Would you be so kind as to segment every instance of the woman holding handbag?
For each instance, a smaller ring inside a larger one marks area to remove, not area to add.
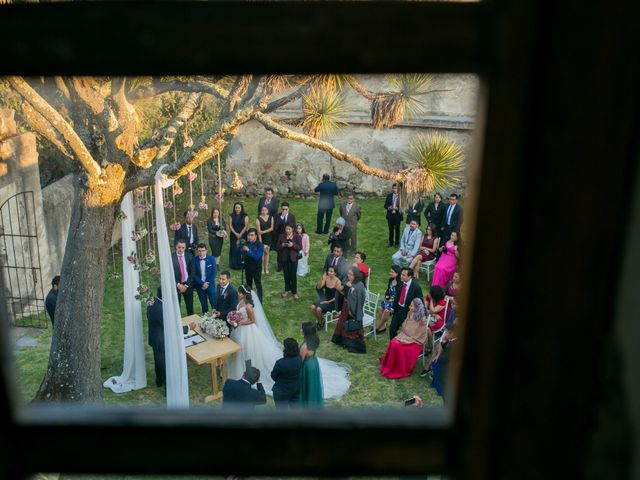
[[[363,308],[366,297],[366,289],[363,283],[363,273],[356,267],[351,267],[348,272],[346,285],[343,286],[342,292],[346,297],[332,338],[332,342],[345,348],[351,353],[366,353],[366,344],[364,339],[363,318],[364,313]]]

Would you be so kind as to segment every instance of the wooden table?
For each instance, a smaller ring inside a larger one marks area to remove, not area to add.
[[[212,394],[205,397],[205,404],[221,398],[223,393],[218,388],[217,368],[220,367],[221,373],[221,381],[223,386],[227,378],[227,370],[226,359],[231,355],[241,350],[241,347],[228,337],[221,340],[215,339],[202,331],[198,325],[200,317],[196,314],[182,318],[182,324],[187,325],[191,322],[196,322],[196,326],[195,331],[207,340],[197,345],[190,346],[185,349],[188,357],[198,365],[209,363],[211,368],[212,390]]]

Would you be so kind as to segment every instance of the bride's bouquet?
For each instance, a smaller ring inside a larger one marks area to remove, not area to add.
[[[238,311],[233,310],[235,311],[230,311],[227,315],[227,323],[235,328],[239,325],[243,318],[242,314]]]
[[[200,327],[202,331],[209,335],[213,338],[218,339],[223,339],[228,337],[230,332],[229,327],[222,319],[216,317],[211,314],[205,313],[200,320]]]

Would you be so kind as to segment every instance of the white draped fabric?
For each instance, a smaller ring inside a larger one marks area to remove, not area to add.
[[[189,408],[189,393],[186,357],[183,339],[181,317],[173,270],[172,255],[166,223],[162,190],[172,185],[174,181],[167,179],[161,172],[168,165],[162,165],[158,170],[155,176],[155,219],[157,232],[158,254],[161,275],[160,280],[162,292],[165,349],[167,408]]]
[[[123,370],[121,375],[112,377],[106,380],[103,385],[116,393],[124,393],[146,387],[147,383],[144,343],[142,321],[142,314],[139,301],[135,300],[135,294],[139,281],[139,273],[126,258],[131,252],[136,250],[136,244],[130,237],[135,228],[135,222],[132,192],[128,192],[122,202],[121,209],[126,216],[122,223],[122,241],[124,304],[125,333],[124,342],[124,353]]]

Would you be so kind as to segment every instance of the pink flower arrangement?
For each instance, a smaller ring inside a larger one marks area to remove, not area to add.
[[[201,202],[203,201],[199,202],[198,207],[199,210],[208,210],[208,204],[205,202]]]
[[[197,178],[197,174],[193,172],[189,172],[187,178],[189,182],[193,182]]]
[[[128,257],[127,255],[127,259],[129,262],[130,263],[134,265],[137,263],[137,257],[135,253],[136,252],[132,252]]]
[[[183,193],[183,191],[179,184],[176,182],[173,187],[173,191],[174,195],[179,195]]]
[[[170,225],[170,229],[173,231],[176,231],[180,229],[181,225],[182,224],[175,222],[177,223],[173,223]]]
[[[221,194],[219,193],[214,196],[214,199],[219,202],[223,202],[224,200],[224,193]]]
[[[141,294],[145,294],[149,292],[149,287],[144,284],[140,284],[137,288],[137,291]]]
[[[195,205],[191,204],[189,207],[190,209],[191,210],[187,211],[187,217],[192,218],[192,219],[198,217],[199,213],[196,211],[195,210]]]
[[[238,327],[243,319],[242,314],[238,311],[232,311],[227,314],[227,323],[232,326],[234,327]]]
[[[148,298],[145,303],[146,303],[147,306],[153,306],[155,302],[155,298],[151,297],[152,298]]]
[[[173,207],[173,203],[171,201],[167,201],[164,205],[164,208],[167,209],[172,209]]]
[[[161,274],[160,268],[154,267],[150,269],[149,272],[151,275],[158,276],[158,278]]]
[[[139,197],[140,196],[144,195],[145,189],[145,187],[139,187],[134,190],[134,195]]]
[[[194,142],[193,138],[187,135],[183,143],[183,148],[189,148],[193,146]]]

